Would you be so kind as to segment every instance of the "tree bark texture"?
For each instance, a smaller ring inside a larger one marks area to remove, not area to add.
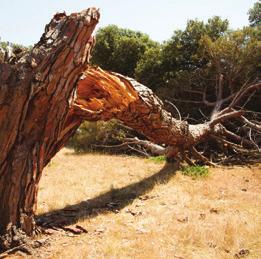
[[[11,64],[5,63],[0,63],[0,184],[0,234],[12,234],[14,226],[20,228],[28,234],[32,234],[35,228],[34,217],[37,195],[38,184],[44,167],[55,153],[60,149],[61,145],[74,131],[80,125],[76,124],[70,128],[66,128],[65,124],[70,110],[70,105],[80,74],[86,69],[92,45],[92,33],[99,19],[99,13],[94,7],[68,16],[64,13],[59,13],[54,16],[50,23],[46,26],[45,31],[40,40],[33,49]],[[9,241],[1,239],[0,247],[7,247],[11,245]]]
[[[164,110],[162,101],[147,87],[130,78],[121,75],[116,73],[105,71],[100,68],[92,68],[90,67],[79,82],[76,94],[76,99],[73,106],[74,116],[78,116],[82,119],[91,121],[102,120],[107,120],[115,118],[121,121],[126,125],[144,134],[150,140],[155,143],[174,147],[180,150],[185,149],[192,145],[196,145],[199,141],[207,136],[211,131],[209,123],[190,125],[185,121],[174,119],[170,113]]]

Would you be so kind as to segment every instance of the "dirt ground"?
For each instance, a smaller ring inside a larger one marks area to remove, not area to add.
[[[114,156],[98,154],[74,154],[70,149],[63,149],[45,170],[39,187],[38,222],[48,228],[49,235],[43,235],[37,238],[41,247],[34,250],[32,255],[26,255],[20,252],[12,258],[122,258],[177,258],[181,259],[214,258],[261,258],[261,165],[242,167],[210,168],[210,176],[194,180],[190,177],[182,175],[173,165],[166,165],[145,159],[125,156]]]

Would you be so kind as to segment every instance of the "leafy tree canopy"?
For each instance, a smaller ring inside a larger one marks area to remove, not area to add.
[[[185,30],[176,30],[171,39],[164,43],[161,48],[159,47],[146,51],[144,56],[138,63],[136,70],[136,76],[138,80],[148,85],[153,89],[156,89],[162,86],[173,84],[173,80],[177,80],[180,76],[180,73],[186,74],[199,68],[206,64],[206,59],[201,55],[200,50],[201,48],[200,41],[206,34],[210,39],[215,40],[224,34],[228,29],[228,20],[222,20],[218,15],[208,20],[206,24],[204,22],[196,20],[188,20]]]
[[[259,1],[254,4],[253,8],[250,9],[248,13],[249,14],[249,18],[250,26],[260,26],[261,24],[261,2]]]
[[[141,59],[145,52],[147,50],[158,45],[158,44],[150,39],[149,36],[143,33],[127,29],[120,28],[115,25],[110,25],[103,28],[98,31],[96,37],[96,45],[93,52],[92,62],[108,70],[112,70],[129,76],[134,77],[134,71],[138,61]]]

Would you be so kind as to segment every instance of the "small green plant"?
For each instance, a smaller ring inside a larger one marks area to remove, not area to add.
[[[149,160],[154,162],[157,163],[162,163],[166,161],[166,157],[164,156],[156,156],[154,157],[149,157]]]
[[[196,165],[197,166],[186,166],[182,168],[182,174],[185,175],[192,177],[194,179],[196,179],[200,177],[207,177],[209,175],[209,171],[208,167],[204,166],[200,166]]]

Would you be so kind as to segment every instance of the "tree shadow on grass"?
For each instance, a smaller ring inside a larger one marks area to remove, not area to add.
[[[71,225],[76,223],[81,220],[94,217],[98,215],[107,213],[111,212],[118,213],[122,209],[133,202],[136,199],[142,196],[153,189],[155,185],[165,184],[175,175],[178,168],[178,164],[173,164],[167,163],[160,171],[156,173],[149,177],[145,178],[140,181],[126,186],[121,188],[116,189],[112,189],[96,197],[81,202],[77,204],[66,206],[65,208],[51,211],[37,216],[36,220],[38,225],[49,227],[58,227]],[[149,197],[145,197],[146,200]]]

